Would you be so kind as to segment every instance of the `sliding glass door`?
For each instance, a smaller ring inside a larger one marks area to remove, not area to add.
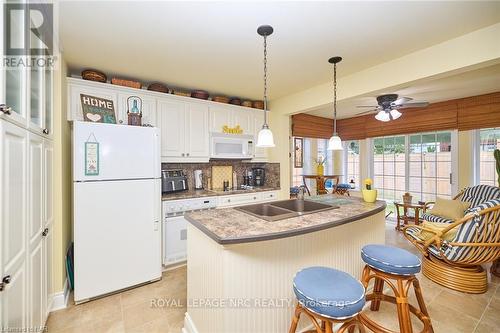
[[[379,197],[386,200],[401,200],[404,192],[411,192],[414,201],[431,201],[438,197],[450,198],[456,190],[456,181],[452,176],[456,166],[455,150],[456,144],[456,132],[448,131],[443,132],[424,133],[377,138],[373,139],[372,152],[373,161],[372,170],[375,188],[379,190]]]

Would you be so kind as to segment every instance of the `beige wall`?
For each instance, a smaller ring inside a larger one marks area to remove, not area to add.
[[[67,107],[66,86],[67,66],[62,55],[60,61],[60,69],[54,72],[54,210],[55,214],[54,218],[53,237],[53,289],[55,293],[63,291],[66,277],[65,257],[67,248],[72,238],[71,222],[72,216],[71,209],[72,205],[71,174],[71,137],[69,124],[67,120],[66,105]]]
[[[474,141],[474,130],[468,131],[458,131],[458,191],[466,187],[470,186],[474,184]]]

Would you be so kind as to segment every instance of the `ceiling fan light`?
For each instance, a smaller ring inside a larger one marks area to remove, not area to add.
[[[378,121],[386,122],[390,121],[390,118],[388,113],[383,110],[380,110],[375,117],[375,119],[380,120]]]
[[[256,146],[260,148],[266,148],[275,147],[275,145],[272,131],[266,126],[264,125],[262,129],[259,132]]]
[[[332,151],[336,151],[343,150],[343,148],[341,140],[339,136],[334,134],[329,140],[327,150]]]
[[[398,109],[394,109],[390,111],[390,115],[391,115],[393,120],[395,120],[399,118],[400,116],[401,118],[402,113],[397,110]]]

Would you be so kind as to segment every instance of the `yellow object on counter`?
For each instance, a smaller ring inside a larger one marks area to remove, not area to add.
[[[377,190],[372,190],[362,189],[362,193],[364,201],[370,203],[372,203],[376,201],[377,199]]]

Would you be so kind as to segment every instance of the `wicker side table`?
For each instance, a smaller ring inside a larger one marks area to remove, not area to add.
[[[421,212],[425,213],[426,207],[425,205],[415,204],[411,203],[409,204],[401,202],[393,202],[396,208],[397,218],[397,224],[395,229],[399,231],[401,230],[401,225],[402,223],[405,227],[409,222],[413,222],[416,226],[420,224],[420,220]]]

